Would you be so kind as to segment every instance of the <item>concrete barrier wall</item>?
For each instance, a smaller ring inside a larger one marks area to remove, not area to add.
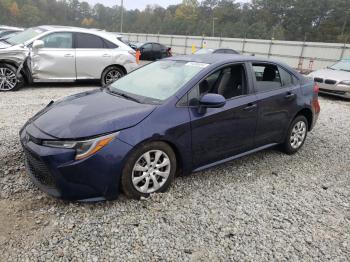
[[[323,68],[331,65],[344,58],[350,58],[350,44],[330,43],[303,42],[289,41],[266,40],[248,39],[226,38],[190,36],[176,35],[139,34],[135,33],[125,33],[124,35],[130,42],[158,42],[171,47],[174,54],[191,54],[192,45],[195,45],[198,50],[203,44],[208,48],[217,48],[222,47],[235,49],[241,53],[247,55],[254,54],[259,57],[270,58],[284,62],[293,67],[308,71]]]

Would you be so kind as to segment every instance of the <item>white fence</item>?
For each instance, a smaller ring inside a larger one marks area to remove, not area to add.
[[[125,33],[124,35],[130,42],[158,42],[171,47],[174,54],[191,54],[193,44],[197,49],[204,45],[208,48],[231,48],[236,50],[243,54],[249,55],[254,54],[257,56],[279,60],[295,68],[302,70],[313,70],[325,67],[331,65],[344,58],[350,58],[350,44],[328,43],[306,42],[267,40],[228,38],[206,37],[175,35],[141,34],[133,33]]]

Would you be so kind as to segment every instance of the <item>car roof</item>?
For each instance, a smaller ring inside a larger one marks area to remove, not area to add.
[[[257,58],[258,57],[253,56],[249,56],[233,54],[195,54],[191,55],[184,55],[167,58],[169,60],[186,61],[190,62],[194,62],[210,64],[220,63],[240,61],[259,61],[263,62],[268,60],[266,60]],[[269,60],[267,61],[271,61],[273,60]]]

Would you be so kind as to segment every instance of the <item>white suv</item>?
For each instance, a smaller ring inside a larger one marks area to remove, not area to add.
[[[113,34],[103,31],[71,27],[55,26],[41,26],[28,29],[6,40],[0,41],[0,91],[13,91],[19,89],[24,83],[41,82],[70,82],[82,80],[93,80],[100,79],[103,86],[111,83],[133,70],[137,67],[135,55],[135,51],[127,45],[117,39]]]

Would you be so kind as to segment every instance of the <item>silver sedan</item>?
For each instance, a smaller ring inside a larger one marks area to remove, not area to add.
[[[13,91],[18,89],[26,83],[47,82],[72,82],[80,80],[94,80],[99,79],[102,85],[108,85],[124,75],[137,68],[135,53],[130,47],[117,39],[113,34],[103,31],[71,27],[55,26],[41,26],[28,29],[6,40],[0,41],[0,91]]]
[[[317,70],[308,75],[313,78],[315,82],[319,85],[320,89],[320,93],[323,93],[344,98],[350,99],[350,60],[343,60],[325,69]]]

